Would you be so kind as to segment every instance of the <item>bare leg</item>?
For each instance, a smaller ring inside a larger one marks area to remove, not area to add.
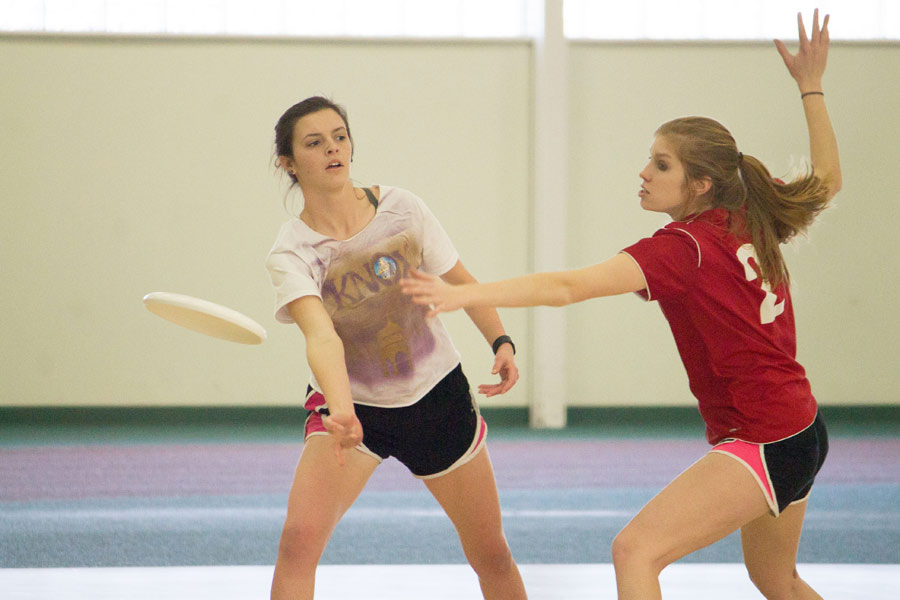
[[[340,466],[335,455],[330,436],[312,436],[305,444],[289,495],[287,515],[282,534],[272,583],[271,596],[272,600],[312,600],[314,593],[316,567],[334,528],[342,516],[355,500],[378,464],[374,458],[356,450],[344,451],[345,466]]]
[[[658,577],[664,567],[695,550],[705,547],[735,531],[743,525],[767,513],[768,507],[763,494],[750,472],[733,458],[719,454],[711,453],[702,458],[676,478],[645,506],[615,538],[612,549],[619,600],[649,600],[662,598]]]
[[[752,581],[764,596],[770,600],[822,600],[820,596],[799,577],[796,568],[796,557],[806,509],[806,501],[788,506],[777,518],[770,514],[766,514],[747,524],[740,530],[745,563]]]
[[[483,448],[478,455],[466,464],[439,478],[425,480],[426,485],[447,513],[458,532],[466,557],[478,576],[484,598],[488,600],[522,600],[527,597],[522,580],[503,533],[499,501],[495,480],[487,448]]]

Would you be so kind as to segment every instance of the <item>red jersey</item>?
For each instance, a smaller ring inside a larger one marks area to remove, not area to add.
[[[731,437],[758,444],[777,441],[797,433],[811,424],[816,416],[817,406],[803,368],[796,360],[796,333],[789,288],[783,283],[773,290],[763,282],[753,247],[749,240],[736,237],[729,232],[729,213],[724,209],[712,209],[683,222],[674,222],[622,251],[635,260],[645,277],[647,289],[639,293],[645,300],[657,300],[673,332],[677,347],[688,376],[691,391],[698,399],[700,412],[706,424],[708,441],[712,444]]]

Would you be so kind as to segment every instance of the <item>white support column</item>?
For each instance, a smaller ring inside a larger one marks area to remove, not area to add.
[[[562,269],[566,267],[566,243],[568,176],[568,76],[567,72],[568,50],[563,28],[563,0],[539,0],[533,49],[533,123],[532,146],[533,174],[532,204],[533,272]],[[566,309],[539,307],[532,312],[531,373],[533,384],[530,401],[530,426],[537,428],[561,428],[566,426]]]

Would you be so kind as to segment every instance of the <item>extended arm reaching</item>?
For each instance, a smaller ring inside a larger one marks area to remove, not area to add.
[[[533,274],[497,282],[448,285],[436,277],[414,271],[412,277],[401,281],[403,292],[413,297],[414,303],[433,306],[429,315],[456,310],[460,308],[480,306],[507,307],[548,306],[563,306],[596,297],[615,295],[642,290],[647,286],[642,273],[632,258],[624,254],[619,254],[606,261],[580,269]]]
[[[831,198],[843,187],[837,140],[826,107],[822,81],[826,66],[830,39],[828,28],[830,15],[825,16],[820,29],[817,8],[814,13],[811,38],[808,38],[801,14],[798,13],[798,28],[799,46],[797,54],[791,54],[782,40],[775,40],[775,44],[789,72],[798,84],[808,127],[810,148],[810,158],[814,173],[826,182]]]

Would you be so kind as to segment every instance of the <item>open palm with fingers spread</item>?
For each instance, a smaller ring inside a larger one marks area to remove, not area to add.
[[[775,40],[775,44],[788,70],[797,83],[802,93],[821,91],[821,84],[827,61],[828,50],[830,39],[828,29],[830,15],[826,15],[820,29],[818,8],[814,12],[811,38],[808,38],[801,14],[798,13],[798,30],[799,46],[797,54],[792,54],[782,40]]]

